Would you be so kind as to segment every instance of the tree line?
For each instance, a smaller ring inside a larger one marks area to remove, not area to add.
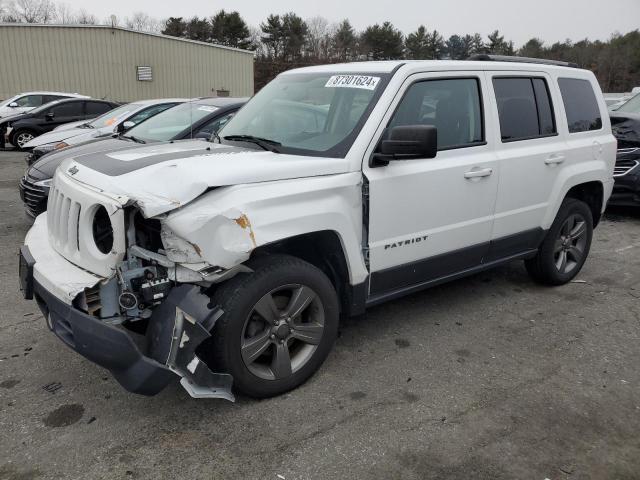
[[[604,92],[625,92],[640,84],[640,31],[636,30],[623,34],[616,33],[606,41],[585,39],[575,42],[567,40],[549,45],[534,37],[518,48],[497,30],[485,37],[478,33],[454,34],[446,38],[436,30],[430,30],[423,25],[405,35],[389,21],[369,26],[358,32],[347,19],[332,24],[324,17],[302,18],[293,12],[270,15],[256,27],[248,25],[238,12],[221,10],[208,17],[171,17],[161,22],[140,11],[124,19],[106,19],[104,23],[124,26],[135,30],[156,32],[172,36],[255,51],[255,84],[257,90],[282,71],[300,66],[351,61],[407,59],[465,59],[475,54],[517,55],[573,62],[595,72]],[[4,21],[39,23],[99,23],[95,17],[83,10],[74,12],[63,4],[57,4],[50,0],[13,0],[3,8],[0,3],[0,18]]]

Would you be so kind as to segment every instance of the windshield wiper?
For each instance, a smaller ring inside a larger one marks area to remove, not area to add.
[[[84,123],[79,126],[79,128],[83,128],[94,129],[95,127],[88,123]]]
[[[123,138],[134,141],[134,142],[142,144],[146,144],[146,141],[131,135],[127,136],[128,135],[122,135],[122,139]]]
[[[222,138],[226,140],[233,141],[241,141],[256,144],[265,150],[271,151],[277,153],[280,151],[276,147],[281,146],[281,143],[276,141],[259,137],[248,135],[229,135]]]

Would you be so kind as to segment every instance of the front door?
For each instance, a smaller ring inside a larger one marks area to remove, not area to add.
[[[494,209],[497,195],[499,171],[492,138],[484,133],[493,129],[491,117],[487,117],[483,99],[488,96],[484,74],[463,72],[422,74],[409,77],[378,130],[378,140],[388,134],[393,127],[402,125],[429,124],[438,129],[438,153],[436,158],[392,161],[385,167],[369,167],[369,158],[365,159],[364,172],[369,184],[369,220],[368,239],[370,266],[370,296],[374,298],[447,277],[480,265],[489,247],[494,218]]]

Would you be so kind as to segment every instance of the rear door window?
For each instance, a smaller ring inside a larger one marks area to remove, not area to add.
[[[62,105],[55,106],[50,109],[50,113],[53,113],[55,117],[82,117],[83,113],[82,102],[77,101],[75,102],[69,102],[61,104]]]
[[[602,119],[598,103],[592,85],[588,80],[580,79],[560,78],[558,81],[565,109],[570,134],[588,131],[598,130],[602,128]]]
[[[503,142],[533,139],[553,135],[557,133],[552,103],[546,82],[543,78],[527,77],[494,77],[493,82],[498,108],[501,136]]]
[[[91,118],[96,117],[105,113],[113,109],[110,104],[99,102],[95,102],[89,101],[85,103],[86,107],[86,115]]]

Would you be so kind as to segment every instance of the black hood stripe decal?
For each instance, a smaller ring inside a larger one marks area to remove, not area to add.
[[[117,153],[121,154],[125,151],[130,151],[133,155],[137,149],[133,148],[129,149],[120,149],[116,152],[113,151],[101,153],[90,153],[76,157],[74,160],[78,165],[86,167],[103,174],[110,176],[120,176],[150,166],[166,162],[184,160],[196,157],[222,154],[237,153],[248,151],[249,149],[227,146],[213,145],[203,142],[202,148],[182,151],[157,154],[150,154],[134,160],[119,160],[110,156]],[[143,150],[145,146],[141,146],[140,150]]]

